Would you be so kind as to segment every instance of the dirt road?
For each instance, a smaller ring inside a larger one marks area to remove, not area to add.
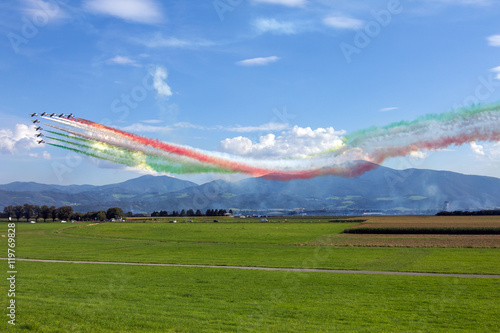
[[[438,273],[408,272],[382,271],[350,270],[320,269],[300,268],[286,268],[264,267],[232,266],[202,265],[178,264],[145,263],[121,262],[80,261],[70,260],[33,259],[26,259],[16,258],[16,261],[27,261],[36,262],[59,263],[86,264],[124,265],[143,266],[177,267],[209,268],[228,269],[258,270],[275,271],[309,272],[328,273],[336,273],[340,274],[344,273],[353,274],[393,275],[424,276],[458,277],[473,278],[492,278],[499,279],[500,275],[468,274]],[[7,260],[7,258],[0,258],[0,260]]]

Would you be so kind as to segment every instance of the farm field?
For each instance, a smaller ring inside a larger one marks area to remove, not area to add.
[[[336,331],[357,332],[385,331],[390,332],[426,331],[441,332],[491,332],[500,330],[497,318],[500,313],[500,278],[474,278],[320,273],[316,272],[256,271],[217,268],[137,266],[29,262],[17,261],[18,283],[16,297],[18,309],[18,329],[37,332],[170,332],[263,332],[289,331],[332,332]],[[16,223],[16,254],[18,258],[149,263],[229,265],[242,266],[417,272],[500,274],[500,250],[498,243],[485,247],[403,245],[399,246],[357,246],[353,244],[340,245],[331,243],[352,237],[378,237],[386,240],[395,235],[362,235],[341,233],[346,229],[369,226],[383,227],[408,226],[426,228],[460,223],[462,228],[482,226],[496,227],[497,218],[457,221],[455,217],[402,217],[335,218],[324,217],[297,219],[270,219],[270,223],[259,223],[255,220],[236,221],[223,217],[218,224],[207,218],[186,224],[187,219],[178,218],[176,223],[140,220],[124,223]],[[6,235],[7,223],[0,223],[0,234]],[[9,329],[5,320],[0,323],[0,332]],[[0,248],[7,248],[6,237],[1,237]],[[5,283],[0,291],[6,294]]]
[[[498,329],[500,279],[395,276],[231,270],[226,269],[190,268],[18,262],[19,275],[17,303],[19,331],[46,332],[350,332],[494,332]],[[5,331],[6,322],[2,320],[0,330]]]
[[[429,247],[482,248],[500,248],[500,217],[496,216],[417,216],[402,216],[400,217],[369,217],[365,222],[351,226],[346,231],[352,232],[343,234],[342,237],[328,237],[314,241],[312,245],[362,246],[416,247]]]

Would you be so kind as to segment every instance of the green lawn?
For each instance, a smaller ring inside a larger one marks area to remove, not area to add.
[[[500,311],[500,283],[499,279],[394,276],[256,271],[222,269],[130,266],[54,263],[18,262],[17,303],[17,330],[40,332],[496,332],[500,329],[498,318]],[[8,331],[5,317],[0,324],[0,332]]]
[[[500,312],[500,279],[317,273],[274,271],[256,271],[215,268],[130,266],[62,263],[42,263],[17,261],[16,295],[17,323],[15,331],[7,323],[7,315],[0,323],[0,332],[17,331],[52,332],[350,332],[493,332],[500,330],[498,319]],[[282,267],[500,274],[500,249],[444,248],[388,248],[307,246],[317,240],[337,236],[352,223],[325,223],[328,219],[311,221],[295,219],[292,223],[176,223],[112,223],[96,224],[58,223],[16,224],[16,257],[22,258],[199,264]],[[7,296],[7,279],[0,286],[0,293]],[[7,235],[7,223],[0,223],[0,234]],[[1,237],[0,248],[7,249],[7,237]],[[6,309],[8,298],[4,297],[1,305]],[[2,260],[5,272],[8,263]]]
[[[76,260],[115,261],[161,263],[228,265],[250,266],[378,270],[487,274],[500,274],[500,249],[448,248],[389,248],[306,246],[302,244],[327,237],[340,237],[340,231],[352,224],[346,223],[160,223],[106,223],[97,225],[79,224],[41,223],[35,224],[17,223],[17,256],[21,258]],[[6,248],[7,238],[0,238],[0,248]],[[2,234],[6,234],[6,224],[1,223]]]

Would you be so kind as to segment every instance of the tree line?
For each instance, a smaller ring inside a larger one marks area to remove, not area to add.
[[[117,207],[111,207],[106,211],[88,212],[84,214],[83,213],[75,212],[71,206],[65,206],[59,207],[43,205],[42,206],[36,205],[25,204],[15,206],[11,205],[4,207],[4,216],[8,218],[16,218],[18,222],[23,217],[28,221],[33,218],[37,223],[39,219],[43,219],[44,223],[48,219],[54,221],[57,219],[62,221],[64,220],[87,221],[102,221],[114,219],[120,219],[134,215],[130,212],[125,214],[121,208]]]
[[[187,210],[182,209],[180,212],[173,210],[169,215],[168,211],[163,210],[151,212],[151,217],[165,217],[169,216],[174,217],[179,217],[188,216],[186,217],[195,216],[225,216],[228,212],[224,209],[207,209],[204,215],[198,208],[195,212],[192,208]],[[232,210],[230,208],[229,213],[229,214],[233,214]]]
[[[500,215],[500,210],[481,210],[479,211],[452,211],[454,212],[442,211],[437,213],[436,216],[485,216]]]

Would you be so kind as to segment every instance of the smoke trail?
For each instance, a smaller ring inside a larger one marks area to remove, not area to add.
[[[440,114],[428,114],[411,121],[401,121],[381,127],[372,127],[345,135],[342,146],[310,157],[306,159],[293,158],[274,160],[257,160],[197,149],[186,146],[168,143],[126,132],[83,119],[73,119],[43,117],[61,125],[47,125],[61,132],[47,131],[59,137],[46,137],[66,145],[53,145],[65,149],[72,149],[76,152],[122,164],[160,172],[170,172],[179,174],[212,172],[225,173],[244,173],[269,179],[280,180],[303,179],[326,175],[332,175],[346,177],[355,177],[375,168],[389,158],[401,157],[420,150],[436,150],[454,145],[458,146],[473,141],[500,141],[500,103],[482,106],[478,105]]]

